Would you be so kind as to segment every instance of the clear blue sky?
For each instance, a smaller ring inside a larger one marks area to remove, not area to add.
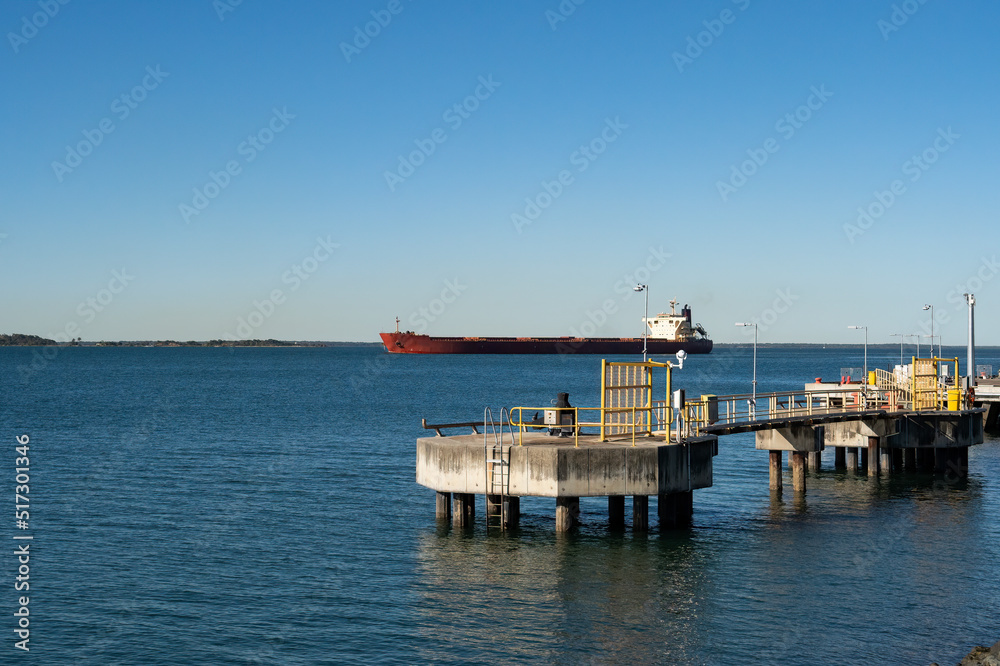
[[[302,2],[185,0],[176,2],[8,1],[0,5],[3,159],[0,164],[0,264],[5,285],[1,331],[51,335],[70,329],[85,340],[243,337],[371,341],[395,322],[436,335],[639,335],[643,303],[627,286],[648,281],[653,312],[676,296],[719,342],[748,339],[733,323],[758,318],[761,341],[856,342],[862,334],[846,325],[868,325],[871,342],[892,342],[891,333],[927,332],[931,302],[946,344],[964,344],[966,311],[961,292],[976,291],[979,343],[1000,344],[1000,255],[997,121],[1000,5],[988,1],[614,2]]]

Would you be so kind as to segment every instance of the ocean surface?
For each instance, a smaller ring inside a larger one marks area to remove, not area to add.
[[[0,348],[1,497],[14,504],[16,435],[30,435],[30,529],[16,530],[12,505],[2,526],[0,663],[89,664],[653,663],[660,664],[956,664],[972,646],[1000,641],[1000,441],[992,439],[970,450],[967,482],[910,474],[879,481],[832,471],[832,450],[824,454],[825,471],[809,476],[806,499],[772,499],[767,482],[767,458],[749,434],[722,438],[713,488],[695,491],[693,528],[659,533],[652,500],[650,533],[608,533],[605,499],[583,499],[583,526],[567,536],[554,533],[554,499],[525,498],[520,531],[485,534],[481,496],[476,528],[463,532],[434,522],[434,493],[414,482],[415,443],[423,416],[432,422],[479,420],[485,406],[546,406],[563,390],[575,406],[598,406],[599,356],[391,356],[375,348],[267,349],[65,348],[31,365],[38,348]],[[761,347],[758,360],[759,391],[799,388],[816,377],[837,378],[842,367],[862,365],[860,348]],[[711,356],[690,357],[674,383],[691,394],[750,392],[751,349],[718,348]],[[30,654],[16,649],[17,567],[13,536],[30,534]],[[898,362],[898,352],[868,350],[870,368]],[[985,349],[976,360],[1000,368],[1000,349]],[[964,357],[964,349],[945,349],[945,355]]]

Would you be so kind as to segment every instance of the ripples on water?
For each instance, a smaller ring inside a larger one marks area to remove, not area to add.
[[[418,420],[476,420],[485,405],[546,405],[558,390],[569,390],[574,405],[597,405],[598,357],[395,357],[370,349],[66,349],[30,381],[21,381],[15,367],[30,362],[31,349],[1,349],[4,438],[27,432],[32,437],[32,652],[41,663],[224,664],[552,662],[557,663],[956,663],[972,645],[1000,640],[1000,442],[992,439],[970,451],[970,480],[954,485],[926,475],[874,481],[827,470],[810,478],[806,500],[773,500],[767,488],[767,461],[747,434],[722,439],[713,488],[695,492],[694,529],[660,534],[654,524],[650,534],[608,533],[605,499],[582,500],[584,526],[571,535],[555,535],[552,499],[524,498],[520,531],[487,537],[481,524],[465,533],[434,524],[434,493],[414,484],[414,439],[424,434]],[[791,388],[855,362],[840,350],[766,349],[760,354],[761,391]],[[690,358],[676,380],[693,394],[741,392],[748,388],[749,350],[720,350],[709,357]],[[871,366],[893,361],[874,354]]]

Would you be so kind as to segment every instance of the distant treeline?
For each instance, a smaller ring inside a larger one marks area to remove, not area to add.
[[[58,344],[53,340],[34,335],[18,334],[0,334],[0,346],[38,346],[53,345]]]

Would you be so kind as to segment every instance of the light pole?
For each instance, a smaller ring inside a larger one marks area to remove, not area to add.
[[[970,293],[964,294],[969,308],[968,330],[967,362],[969,382],[969,388],[974,387],[976,382],[975,365],[974,319],[974,307],[976,302],[974,294]]]
[[[863,383],[867,387],[868,381],[867,360],[868,326],[856,325],[849,325],[848,329],[864,329],[865,333],[864,358]]]
[[[900,366],[904,365],[903,364],[903,351],[904,339],[909,336],[906,334],[899,333],[895,334],[891,334],[890,337],[900,337]]]
[[[753,369],[752,390],[751,409],[750,420],[755,420],[756,416],[756,387],[757,383],[756,374],[757,343],[758,325],[756,322],[752,322],[746,323],[738,322],[734,325],[741,327],[753,326],[754,330],[753,357]]]
[[[933,357],[934,355],[934,306],[929,304],[925,304],[922,309],[926,311],[930,309],[931,315],[931,331],[930,335],[931,343],[931,353]],[[938,354],[938,358],[940,355],[940,345],[939,343]]]
[[[642,284],[638,284],[634,287],[634,291],[639,292],[644,292],[645,297],[644,314],[643,322],[644,324],[643,347],[643,361],[646,362],[647,358],[647,336],[649,327],[648,320],[648,285]]]

